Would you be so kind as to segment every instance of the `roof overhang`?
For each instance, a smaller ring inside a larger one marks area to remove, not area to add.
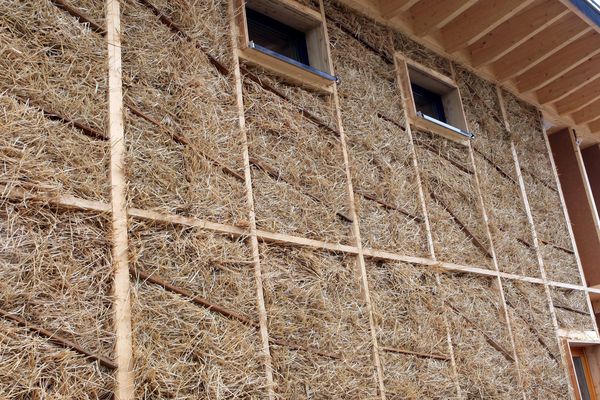
[[[552,125],[574,127],[587,144],[600,142],[600,25],[596,24],[600,16],[586,0],[480,0],[449,0],[442,2],[438,0],[340,0],[345,4],[404,33],[412,39],[471,70],[541,109],[546,120]]]

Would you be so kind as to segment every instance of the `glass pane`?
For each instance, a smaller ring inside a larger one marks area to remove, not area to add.
[[[585,369],[581,357],[573,357],[573,361],[578,382],[580,392],[582,400],[589,400],[591,399],[589,391],[585,373]]]

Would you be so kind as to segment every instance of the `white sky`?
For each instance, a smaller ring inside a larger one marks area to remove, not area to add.
[[[600,12],[600,0],[586,0],[590,3]]]

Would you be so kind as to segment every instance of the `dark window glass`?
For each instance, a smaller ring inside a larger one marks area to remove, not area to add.
[[[573,357],[573,361],[578,382],[580,392],[582,400],[590,400],[590,395],[584,367],[583,360],[579,357]]]
[[[440,95],[430,91],[418,85],[411,83],[412,90],[416,109],[424,114],[443,122],[447,122],[443,106],[442,98]]]
[[[309,61],[305,33],[295,29],[258,12],[251,9],[246,9],[247,20],[249,39],[259,45],[309,66]]]

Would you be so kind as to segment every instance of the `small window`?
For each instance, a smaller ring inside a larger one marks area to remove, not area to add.
[[[468,133],[459,91],[455,83],[449,78],[437,72],[406,59],[398,55],[398,66],[405,103],[412,124],[419,128],[439,134],[449,139],[465,144],[467,138],[474,139],[474,134]]]
[[[239,47],[239,56],[247,61],[261,66],[277,73],[285,78],[310,87],[331,92],[332,86],[338,79],[331,75],[331,65],[329,60],[325,28],[321,13],[293,0],[236,0],[236,23],[238,31]]]
[[[415,105],[416,111],[429,116],[443,122],[447,122],[444,110],[442,96],[439,94],[426,89],[425,88],[414,83],[411,83],[411,87]]]
[[[306,65],[310,65],[309,60],[305,33],[277,21],[265,15],[251,9],[246,10],[248,28],[249,40],[272,51]]]

